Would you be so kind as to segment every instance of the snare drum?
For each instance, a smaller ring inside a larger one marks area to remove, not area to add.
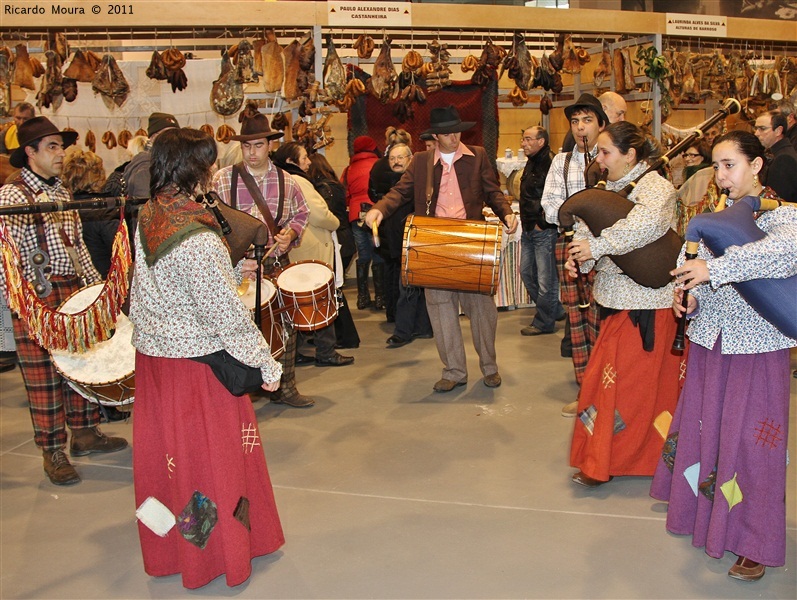
[[[492,295],[496,293],[499,281],[502,226],[481,221],[440,218],[409,215],[405,224],[402,254],[402,281],[404,285],[465,291]]]
[[[293,327],[300,331],[315,331],[332,323],[337,316],[337,304],[334,281],[334,273],[328,265],[320,261],[308,260],[291,264],[278,275],[277,282],[282,306],[286,310],[287,318],[292,321]]]
[[[261,325],[261,331],[271,350],[272,358],[278,359],[284,352],[284,346],[283,329],[279,321],[277,312],[278,308],[278,296],[276,286],[268,279],[261,279],[261,303],[260,307]],[[249,285],[246,291],[241,298],[247,308],[254,314],[256,289],[254,285]]]
[[[89,401],[108,406],[120,406],[134,402],[134,392],[135,350],[132,344],[133,325],[125,314],[119,313],[115,331],[110,339],[98,343],[84,353],[72,353],[64,350],[50,351],[54,366],[74,390]],[[103,287],[103,283],[97,283],[75,292],[60,305],[58,311],[72,314],[81,312],[95,301]]]

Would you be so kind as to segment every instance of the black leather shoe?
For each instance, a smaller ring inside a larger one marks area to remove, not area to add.
[[[349,357],[341,355],[337,352],[327,359],[323,359],[315,358],[315,366],[319,367],[332,366],[344,366],[349,365],[354,363],[354,357]]]
[[[433,333],[422,333],[420,334],[413,334],[412,337],[414,339],[430,339],[434,338]]]
[[[413,340],[407,340],[395,335],[393,335],[386,340],[387,345],[391,348],[397,348],[408,344]]]
[[[295,360],[295,365],[307,365],[315,363],[315,358],[311,356],[304,355],[297,352]]]

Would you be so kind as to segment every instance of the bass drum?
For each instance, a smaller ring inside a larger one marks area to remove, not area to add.
[[[102,405],[119,407],[133,403],[135,387],[134,375],[135,367],[135,350],[132,344],[133,325],[126,315],[120,313],[111,339],[98,343],[84,353],[76,353],[60,350],[50,352],[55,368],[76,392],[88,400]],[[90,306],[100,294],[104,284],[98,283],[79,290],[66,299],[57,309],[61,312],[76,314]]]

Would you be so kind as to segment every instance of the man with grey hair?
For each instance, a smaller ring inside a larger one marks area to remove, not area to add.
[[[618,93],[612,91],[608,91],[601,94],[598,98],[605,113],[608,118],[610,124],[626,120],[627,104],[624,98]]]
[[[521,251],[520,274],[531,299],[536,305],[536,313],[530,325],[521,329],[521,334],[528,337],[555,333],[555,321],[564,318],[564,309],[559,299],[559,285],[555,259],[555,248],[557,237],[557,226],[546,221],[541,202],[547,174],[552,162],[548,131],[541,126],[531,126],[522,131],[521,147],[527,158],[520,184]]]
[[[790,99],[783,99],[777,103],[775,110],[786,117],[787,125],[785,136],[789,141],[793,147],[797,150],[797,114],[795,114],[795,105]]]

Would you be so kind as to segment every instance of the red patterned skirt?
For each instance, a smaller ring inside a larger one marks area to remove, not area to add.
[[[655,342],[652,352],[644,351],[639,328],[629,319],[629,311],[620,311],[601,321],[601,330],[587,366],[579,395],[578,408],[571,448],[570,463],[592,478],[606,482],[610,476],[633,475],[653,475],[672,419],[684,378],[686,356],[673,353],[670,348],[676,332],[677,322],[670,309],[655,310]]]
[[[220,384],[207,365],[187,359],[156,358],[137,353],[133,461],[136,506],[140,508],[138,526],[145,571],[154,577],[181,573],[185,588],[198,588],[225,573],[227,585],[236,586],[246,581],[251,574],[251,558],[274,552],[284,544],[284,538],[276,507],[257,424],[250,398],[233,396]],[[176,523],[164,532],[172,520]]]

